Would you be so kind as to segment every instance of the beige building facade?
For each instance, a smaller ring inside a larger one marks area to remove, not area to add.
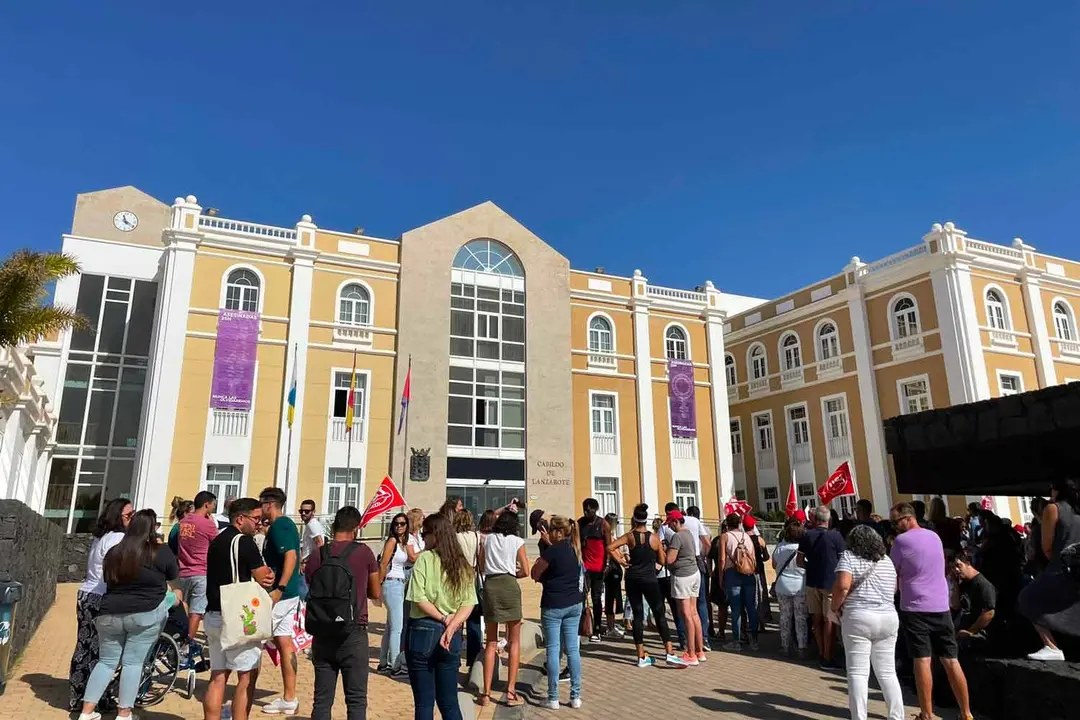
[[[390,239],[322,229],[306,214],[291,228],[226,219],[187,196],[168,205],[127,186],[81,195],[63,248],[81,260],[83,273],[59,283],[54,297],[90,316],[95,328],[41,341],[30,349],[45,389],[58,409],[52,456],[34,506],[70,532],[86,531],[105,499],[122,494],[164,513],[173,499],[208,489],[222,498],[253,495],[270,484],[285,488],[291,512],[307,497],[326,515],[345,504],[365,504],[385,474],[394,477],[410,504],[433,510],[454,494],[476,512],[519,498],[554,512],[574,513],[586,496],[599,499],[604,510],[628,517],[635,503],[699,505],[705,518],[717,520],[725,501],[738,494],[763,510],[780,510],[793,477],[803,503],[841,461],[850,462],[860,494],[882,509],[898,497],[884,450],[880,421],[895,414],[1026,390],[1080,377],[1080,351],[1073,308],[1080,307],[1080,265],[1040,254],[1020,241],[1007,247],[973,240],[952,225],[936,226],[919,245],[875,263],[852,262],[836,275],[772,302],[723,293],[710,282],[692,290],[655,286],[639,270],[629,277],[571,269],[567,259],[491,202],[479,205]],[[408,480],[409,459],[414,449],[430,457],[430,479]],[[998,498],[999,509],[1018,520],[1027,510],[1014,499]],[[410,369],[410,403],[403,423],[401,396]],[[354,426],[346,427],[350,396]],[[955,513],[963,499],[948,498]]]

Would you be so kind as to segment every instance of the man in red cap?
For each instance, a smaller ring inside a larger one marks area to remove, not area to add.
[[[703,629],[697,610],[697,601],[699,594],[701,578],[699,573],[697,561],[697,549],[700,541],[685,526],[684,514],[676,508],[667,512],[667,524],[674,533],[668,542],[667,556],[666,560],[672,575],[671,586],[672,597],[678,602],[686,634],[686,651],[680,658],[686,665],[695,666],[705,661]]]

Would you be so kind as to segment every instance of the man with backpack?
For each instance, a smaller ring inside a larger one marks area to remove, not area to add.
[[[369,644],[367,631],[368,615],[368,600],[380,600],[379,566],[371,549],[356,540],[362,516],[358,508],[347,506],[337,511],[332,527],[333,541],[316,548],[305,560],[304,575],[309,587],[306,615],[306,631],[314,637],[311,654],[315,672],[314,697],[312,720],[330,720],[339,674],[342,678],[348,720],[362,720],[366,718],[367,702]]]

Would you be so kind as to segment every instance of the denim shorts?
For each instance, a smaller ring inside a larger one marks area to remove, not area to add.
[[[207,581],[206,576],[192,576],[179,579],[179,586],[183,594],[183,600],[187,603],[190,614],[202,615],[206,613],[207,603],[206,591],[207,585]]]

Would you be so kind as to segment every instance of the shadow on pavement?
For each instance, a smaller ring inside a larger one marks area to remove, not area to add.
[[[69,692],[69,682],[67,678],[58,678],[41,673],[31,673],[20,676],[17,680],[25,683],[30,686],[36,697],[58,711],[55,717],[69,716],[67,705]],[[181,716],[149,708],[136,710],[138,717],[150,720],[184,720]]]
[[[778,693],[748,691],[736,691],[717,689],[716,693],[734,698],[734,702],[716,698],[695,696],[690,699],[705,710],[721,712],[736,713],[744,717],[762,720],[805,720],[807,713],[838,718],[848,718],[849,713],[846,707],[842,708],[818,703],[800,700]]]

